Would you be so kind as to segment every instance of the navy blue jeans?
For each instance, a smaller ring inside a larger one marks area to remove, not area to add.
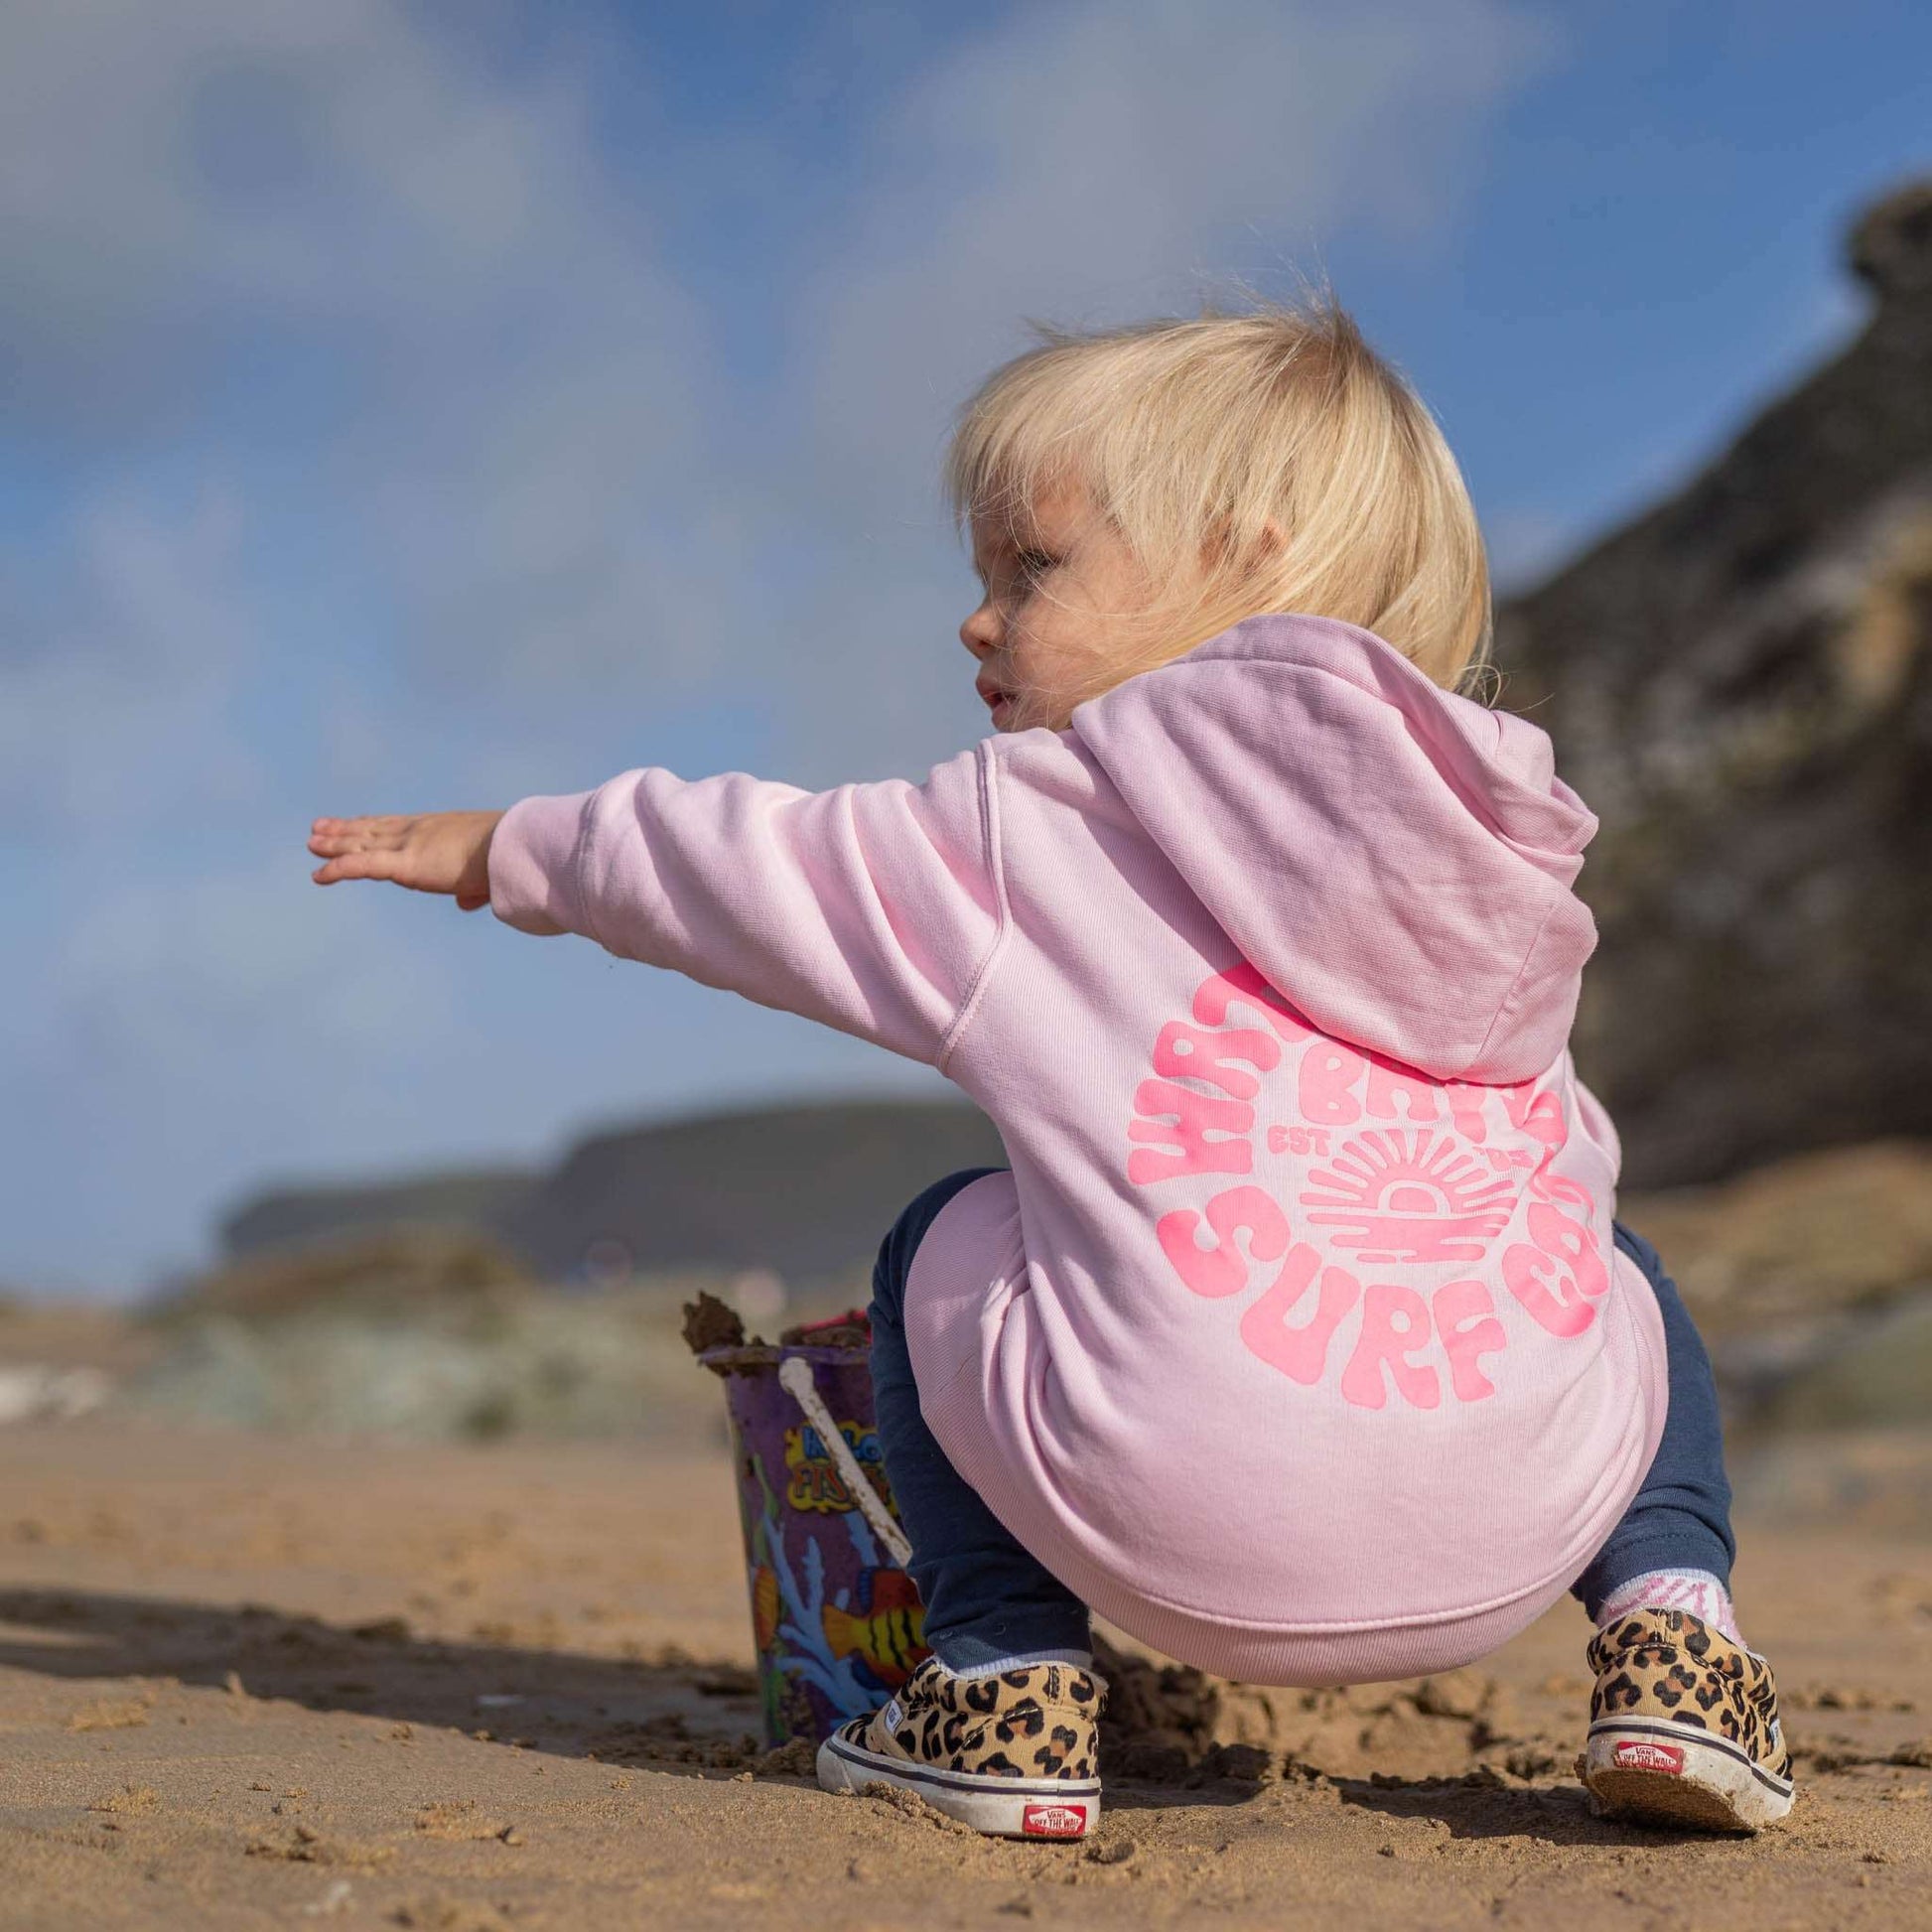
[[[948,1668],[966,1669],[1019,1653],[1087,1648],[1088,1608],[1018,1542],[953,1467],[923,1421],[903,1331],[903,1296],[916,1246],[942,1207],[962,1186],[1000,1168],[977,1168],[950,1173],[921,1192],[902,1212],[882,1243],[874,1273],[871,1361],[883,1457],[913,1553],[909,1568],[926,1607],[926,1640]],[[1669,1410],[1660,1446],[1638,1493],[1620,1522],[1572,1588],[1592,1617],[1614,1588],[1651,1569],[1696,1569],[1728,1581],[1734,1550],[1716,1389],[1707,1351],[1654,1246],[1614,1221],[1613,1240],[1643,1271],[1657,1297],[1668,1347]]]

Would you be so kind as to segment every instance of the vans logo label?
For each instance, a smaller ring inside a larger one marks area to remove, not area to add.
[[[1087,1828],[1087,1809],[1083,1805],[1026,1805],[1023,1814],[1023,1835],[1030,1836],[1065,1838],[1082,1836]]]

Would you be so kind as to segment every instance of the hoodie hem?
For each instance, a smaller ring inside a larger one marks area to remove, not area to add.
[[[1631,1423],[1579,1515],[1583,1523],[1557,1562],[1532,1580],[1481,1600],[1382,1617],[1297,1622],[1267,1622],[1174,1602],[1093,1561],[1069,1541],[1034,1487],[1018,1477],[997,1450],[1010,1425],[990,1411],[984,1392],[986,1335],[975,1320],[961,1321],[970,1307],[940,1293],[923,1293],[916,1272],[905,1302],[906,1336],[924,1419],[949,1460],[1008,1530],[1056,1578],[1098,1613],[1128,1633],[1188,1665],[1239,1681],[1287,1686],[1314,1686],[1395,1679],[1461,1667],[1508,1641],[1564,1596],[1608,1537],[1640,1486],[1661,1439],[1668,1397],[1661,1317],[1646,1282],[1625,1280],[1614,1304],[1626,1319],[1623,1368],[1634,1388]],[[935,1222],[920,1253],[934,1246]]]
[[[922,1414],[943,1449],[996,1516],[1041,1564],[1097,1613],[1133,1637],[1187,1665],[1236,1681],[1293,1688],[1393,1680],[1459,1668],[1502,1646],[1565,1596],[1589,1554],[1503,1594],[1475,1604],[1395,1617],[1299,1624],[1259,1622],[1173,1603],[1086,1561],[1062,1540],[1055,1540],[1020,1488],[973,1453],[973,1445],[986,1439],[986,1418],[969,1360],[945,1388],[921,1401]],[[1590,1551],[1599,1546],[1640,1482],[1648,1457],[1627,1468],[1590,1541]]]

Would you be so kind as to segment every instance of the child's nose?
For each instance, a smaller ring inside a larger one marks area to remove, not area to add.
[[[982,658],[999,648],[1000,636],[999,619],[988,600],[975,609],[962,622],[959,628],[959,634],[963,643],[977,658]]]

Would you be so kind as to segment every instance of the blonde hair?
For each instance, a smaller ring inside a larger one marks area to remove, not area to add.
[[[948,499],[960,527],[979,519],[1023,533],[1042,496],[1073,483],[1116,528],[1156,591],[1148,608],[1120,615],[1116,649],[1094,669],[1088,697],[1171,660],[1243,618],[1271,611],[1328,616],[1374,631],[1441,686],[1454,690],[1490,672],[1491,599],[1484,545],[1461,474],[1433,416],[1404,378],[1365,343],[1353,321],[1325,294],[1300,307],[1276,306],[1086,333],[1040,328],[1041,345],[997,368],[960,410],[944,469]]]

